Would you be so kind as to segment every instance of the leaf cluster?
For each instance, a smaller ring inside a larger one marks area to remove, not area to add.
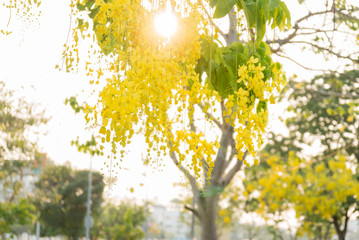
[[[320,153],[315,153],[322,157],[335,155],[339,151],[345,152],[349,156],[354,156],[359,163],[359,144],[358,140],[359,132],[358,128],[359,118],[359,71],[354,70],[338,74],[320,75],[307,82],[292,81],[288,86],[287,96],[289,103],[288,110],[295,115],[287,119],[286,124],[290,131],[287,140],[293,139],[292,144],[296,147],[303,149],[303,144],[306,146],[311,145],[315,140],[319,140],[323,149]]]
[[[238,66],[242,66],[246,64],[250,58],[252,56],[257,59],[261,66],[265,67],[262,72],[264,76],[262,80],[264,82],[268,81],[273,77],[275,77],[275,70],[279,70],[282,69],[281,65],[272,61],[270,49],[266,43],[262,42],[258,44],[247,43],[243,44],[239,42],[235,42],[229,46],[224,46],[220,47],[213,39],[205,38],[201,42],[201,58],[199,59],[195,69],[198,74],[200,79],[202,79],[203,74],[206,73],[205,83],[213,90],[218,92],[221,97],[226,98],[230,95],[234,95],[236,91],[241,88],[248,90],[242,81],[240,84],[238,81]],[[251,92],[249,99],[254,96],[254,92]]]
[[[284,95],[289,105],[288,109],[293,113],[285,122],[289,130],[289,137],[271,133],[268,143],[261,156],[261,162],[258,167],[247,169],[246,174],[246,179],[244,183],[249,202],[253,202],[251,193],[258,191],[260,197],[253,199],[260,204],[252,205],[265,216],[277,214],[292,208],[296,211],[298,219],[302,221],[301,231],[318,236],[330,235],[332,226],[345,226],[335,228],[338,235],[345,234],[347,222],[352,213],[358,210],[358,201],[356,193],[359,186],[358,169],[358,94],[358,71],[348,71],[341,74],[334,74],[320,75],[307,82],[291,81]],[[311,160],[305,160],[295,155],[304,155],[303,151],[315,141],[320,141],[320,148],[315,152],[309,153]]]
[[[215,18],[221,18],[227,15],[231,11],[234,6],[236,6],[238,11],[244,10],[243,11],[246,17],[248,28],[251,29],[255,28],[256,32],[255,40],[257,43],[261,42],[265,34],[267,24],[270,24],[272,29],[278,27],[282,31],[286,27],[291,29],[291,18],[290,13],[287,7],[283,1],[279,0],[210,0],[209,2],[210,6],[215,8],[213,16]]]
[[[29,132],[33,132],[35,128],[47,123],[48,119],[44,117],[44,113],[38,111],[35,105],[24,100],[20,99],[14,97],[14,92],[6,89],[4,83],[0,81],[0,155],[0,162],[6,159],[10,159],[33,160],[37,152],[37,146],[34,141],[30,141],[26,134]]]
[[[84,236],[84,219],[86,212],[86,208],[88,189],[88,176],[89,172],[86,170],[73,170],[68,166],[60,166],[52,165],[45,168],[36,184],[37,190],[36,195],[33,200],[36,207],[40,214],[39,219],[46,230],[43,233],[51,235],[60,233],[74,239]],[[102,196],[104,188],[103,176],[97,172],[92,172],[91,208],[92,214],[99,214],[100,206],[103,200],[103,196]]]
[[[102,206],[99,214],[95,216],[94,221],[94,226],[92,230],[92,235],[96,240],[98,236],[99,237],[107,239],[132,240],[136,240],[143,239],[144,233],[142,227],[145,221],[145,210],[144,206],[137,205],[128,201],[124,201],[119,204],[115,204],[107,203]]]

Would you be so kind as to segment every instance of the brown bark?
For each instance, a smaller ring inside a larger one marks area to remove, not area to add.
[[[241,168],[243,164],[243,160],[246,156],[247,152],[244,153],[244,157],[231,166],[230,167],[231,160],[236,156],[235,144],[234,137],[233,139],[234,130],[232,126],[223,119],[227,117],[223,115],[225,111],[223,101],[221,104],[222,116],[222,123],[213,118],[215,123],[222,132],[220,140],[220,148],[219,148],[214,162],[214,166],[210,180],[207,181],[208,165],[203,159],[204,181],[205,182],[203,192],[199,189],[196,178],[183,166],[179,166],[179,168],[185,175],[189,181],[197,204],[197,209],[195,209],[185,206],[185,208],[193,213],[199,220],[201,228],[200,240],[218,240],[218,235],[216,225],[217,212],[219,199],[223,189],[229,184],[235,175]],[[237,20],[233,8],[228,16],[229,16],[229,32],[225,34],[224,32],[219,31],[224,38],[228,46],[237,40],[237,32],[236,28],[237,24]],[[175,152],[170,152],[170,156],[174,163],[178,166],[179,161]],[[197,129],[193,122],[190,125],[191,131],[197,132]],[[210,21],[212,17],[207,13]],[[169,142],[170,149],[173,142]],[[206,113],[207,117],[212,116],[208,113]],[[200,103],[199,107],[204,108]],[[228,152],[230,148],[232,152]]]
[[[341,228],[340,230],[341,224],[341,222],[339,218],[335,216],[333,218],[333,222],[338,238],[338,240],[345,240],[345,236],[346,236],[348,222],[349,218],[348,214],[348,210],[347,209],[344,221],[344,226],[343,231]]]
[[[198,204],[200,220],[201,230],[201,240],[218,240],[216,225],[217,209],[219,197],[219,195],[213,195],[215,196],[200,197]]]

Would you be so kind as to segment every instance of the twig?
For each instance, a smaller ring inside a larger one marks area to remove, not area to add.
[[[185,209],[191,211],[199,220],[200,218],[198,211],[186,205],[184,207]]]
[[[209,119],[213,121],[221,130],[223,126],[222,125],[212,114],[207,111],[204,111],[204,107],[203,104],[199,103],[198,105]]]
[[[70,18],[68,32],[67,34],[66,41],[65,45],[67,49],[69,39],[70,31],[71,33],[72,18],[73,11],[71,7]],[[63,58],[62,67],[61,65],[61,70],[63,70],[63,66],[65,61],[65,58]],[[65,50],[66,52],[66,49]]]
[[[191,175],[189,171],[181,165],[180,165],[177,157],[175,152],[174,151],[170,151],[170,157],[174,163],[184,174],[187,178],[191,186],[194,196],[199,197],[199,192],[196,181],[195,177],[192,175]],[[170,149],[173,147],[172,141],[169,140],[168,144]],[[172,132],[169,130],[171,134],[172,136]]]
[[[7,28],[9,26],[12,14],[12,8],[13,7],[9,6],[9,17],[7,25]]]
[[[205,7],[204,6],[202,1],[198,1],[199,4],[205,13],[208,19],[212,26],[213,26],[217,29],[218,33],[220,33],[225,39],[226,35],[214,22],[212,18]]]
[[[223,179],[223,186],[227,186],[231,181],[235,175],[241,168],[243,164],[243,162],[248,154],[248,150],[246,150],[241,160],[240,161],[238,158],[236,163],[225,176]]]
[[[327,70],[321,69],[316,69],[307,67],[303,65],[291,58],[287,56],[279,54],[280,53],[276,53],[277,56],[291,60],[293,62],[303,68],[310,71],[318,71],[323,72]]]
[[[352,61],[356,63],[359,63],[359,61],[358,59],[354,59],[349,56],[351,55],[345,56],[344,56],[328,48],[326,48],[322,47],[310,42],[304,41],[293,41],[290,43],[306,44],[318,49],[322,51],[325,51],[334,55],[338,57],[338,58],[347,59]]]

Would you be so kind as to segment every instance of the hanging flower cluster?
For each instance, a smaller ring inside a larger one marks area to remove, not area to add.
[[[359,184],[351,167],[347,164],[348,160],[346,157],[340,154],[330,159],[323,161],[308,160],[300,158],[291,152],[288,159],[284,162],[279,156],[270,156],[265,160],[266,166],[266,170],[262,172],[258,172],[258,181],[244,181],[245,189],[244,194],[257,199],[259,204],[257,211],[265,218],[270,218],[271,214],[282,213],[290,209],[295,209],[297,220],[304,223],[302,231],[309,233],[313,222],[318,223],[318,220],[331,222],[334,216],[340,217],[345,216],[347,209],[354,208],[358,199]]]
[[[228,98],[226,105],[227,110],[226,115],[232,117],[230,121],[239,123],[239,127],[235,128],[236,134],[236,148],[238,152],[237,157],[238,159],[242,159],[244,150],[247,149],[255,158],[256,154],[256,150],[259,150],[263,143],[263,134],[267,125],[268,119],[267,103],[275,103],[274,98],[274,88],[278,92],[280,92],[282,86],[284,86],[286,82],[284,75],[280,68],[274,67],[272,71],[273,75],[271,79],[266,80],[263,72],[266,68],[259,63],[257,58],[252,56],[246,65],[241,66],[238,71],[238,83],[244,86],[241,88]],[[237,108],[235,112],[230,111],[235,107]],[[244,162],[248,167],[248,161]],[[255,162],[258,163],[257,159]]]
[[[216,76],[212,75],[211,81],[204,81],[197,70],[204,51],[203,43],[208,31],[198,6],[190,1],[177,2],[174,8],[181,8],[181,12],[177,13],[178,29],[171,38],[165,38],[156,33],[153,19],[157,11],[138,0],[114,0],[110,1],[100,0],[81,0],[73,4],[78,25],[74,32],[75,43],[67,49],[66,58],[68,67],[72,69],[72,64],[77,62],[79,52],[78,47],[79,36],[85,39],[93,38],[100,50],[98,52],[106,65],[96,70],[93,65],[102,65],[98,62],[86,65],[89,77],[96,72],[98,79],[94,83],[102,81],[103,75],[113,75],[106,78],[106,83],[100,92],[97,104],[88,108],[87,120],[100,128],[99,132],[102,137],[102,143],[112,142],[112,152],[123,157],[124,151],[118,149],[127,147],[135,133],[142,133],[145,137],[149,154],[155,152],[159,156],[175,152],[181,165],[189,159],[188,167],[193,170],[196,176],[200,175],[204,163],[208,166],[208,178],[210,177],[214,164],[214,156],[219,148],[218,137],[208,138],[208,134],[201,129],[194,130],[194,122],[200,118],[211,124],[215,122],[220,124],[229,123],[234,127],[236,135],[238,158],[242,159],[244,148],[254,155],[263,141],[261,136],[267,123],[267,101],[274,103],[273,96],[274,89],[280,90],[286,81],[279,64],[272,63],[267,51],[259,61],[258,56],[247,51],[244,58],[234,67],[233,84],[235,91],[228,94],[216,89]],[[218,61],[224,60],[219,50]],[[212,53],[210,53],[207,62],[212,61]],[[91,26],[94,34],[88,33]],[[225,109],[218,109],[223,105]]]
[[[41,12],[40,6],[41,4],[41,0],[3,0],[5,1],[1,1],[1,5],[0,7],[4,7],[8,9],[8,17],[7,22],[2,22],[0,25],[0,34],[8,35],[12,33],[11,26],[11,22],[14,15],[24,22],[30,23],[31,22],[37,22]]]

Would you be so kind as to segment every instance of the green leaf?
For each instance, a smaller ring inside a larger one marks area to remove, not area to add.
[[[89,16],[92,20],[93,19],[99,11],[100,10],[100,6],[99,6],[97,7],[96,7],[90,11]]]
[[[84,22],[83,19],[78,19],[78,29],[82,29],[80,28],[82,27]]]
[[[256,108],[257,113],[259,113],[263,110],[265,113],[267,110],[267,102],[265,101],[260,101],[257,106],[257,110]]]
[[[256,23],[257,15],[257,9],[256,2],[255,2],[252,0],[243,2],[243,0],[241,0],[244,7],[243,8],[244,12],[246,16],[247,21],[250,28],[254,27]]]
[[[287,21],[285,22],[287,22],[286,26],[289,28],[291,28],[291,17],[290,12],[287,7],[285,3],[284,2],[280,2],[280,5],[284,14],[284,17],[283,22]]]
[[[259,10],[257,16],[256,33],[257,34],[256,38],[256,42],[261,42],[265,34],[266,28],[266,19],[265,19],[263,10]]]
[[[92,0],[89,0],[85,3],[85,7],[86,6],[89,11],[94,4],[96,2]]]
[[[218,4],[218,0],[210,0],[209,3],[210,7],[212,7],[212,8],[216,6]]]
[[[219,2],[216,4],[216,8],[214,13],[213,18],[221,18],[227,15],[231,10],[234,6],[236,2],[236,0],[216,0]]]
[[[257,4],[257,12],[256,31],[257,36],[256,38],[256,42],[260,42],[263,38],[265,34],[266,28],[266,24],[268,17],[268,1],[266,0],[258,0],[256,6]]]
[[[85,5],[83,5],[79,3],[75,6],[77,6],[78,10],[83,11],[85,10]]]
[[[271,11],[272,11],[279,7],[280,1],[281,0],[269,0],[268,6],[268,10]]]

